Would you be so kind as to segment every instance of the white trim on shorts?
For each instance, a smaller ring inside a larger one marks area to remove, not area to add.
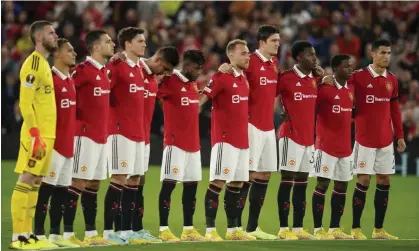
[[[292,139],[287,137],[283,137],[278,140],[279,170],[284,170],[294,172],[302,172],[309,173],[313,170],[315,153],[314,145],[308,146],[304,146],[300,145],[292,140]]]
[[[75,136],[75,146],[73,168],[73,174],[72,178],[75,178],[85,180],[105,180],[107,176],[107,159],[108,151],[107,144],[100,144],[95,142],[89,138],[84,136]]]
[[[202,175],[201,156],[200,151],[195,152],[191,152],[185,151],[175,146],[167,146],[164,148],[161,169],[160,181],[167,179],[174,180],[180,182],[187,182],[198,181],[202,180]]]
[[[393,143],[383,148],[371,148],[363,146],[357,142],[355,142],[353,153],[354,159],[354,165],[353,170],[354,174],[367,174],[371,175],[380,174],[395,174],[395,163]]]
[[[313,170],[310,174],[311,177],[321,177],[337,181],[344,181],[346,182],[352,180],[352,168],[353,160],[352,155],[347,157],[338,158],[331,155],[324,151],[317,149],[315,155],[315,161]]]
[[[64,187],[70,186],[72,181],[72,177],[73,157],[66,157],[62,155],[54,149],[53,148],[51,163],[51,167],[48,174],[43,178],[42,182],[55,186],[66,186]]]
[[[267,131],[263,131],[257,128],[249,122],[248,126],[249,144],[249,171],[264,172],[273,172],[277,171],[277,158],[276,139],[274,130]]]
[[[110,151],[107,158],[109,175],[110,177],[114,174],[127,175],[133,176],[138,175],[144,175],[144,142],[138,142],[131,140],[124,136],[119,134],[115,134],[113,135],[109,135],[107,141],[107,146]]]
[[[215,144],[212,148],[211,152],[210,167],[210,181],[217,180],[221,180],[227,183],[234,181],[249,181],[249,149],[240,149],[235,147],[228,143],[220,142]]]
[[[149,166],[150,150],[150,143],[149,143],[145,145],[144,150],[144,173],[148,171]]]

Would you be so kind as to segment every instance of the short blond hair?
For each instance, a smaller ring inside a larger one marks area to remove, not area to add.
[[[231,41],[227,44],[226,51],[227,55],[232,51],[234,50],[236,46],[240,44],[243,45],[247,46],[247,42],[244,40],[238,39],[236,39]]]

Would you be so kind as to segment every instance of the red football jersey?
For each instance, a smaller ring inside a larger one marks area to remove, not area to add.
[[[106,143],[108,135],[108,124],[110,100],[109,98],[110,88],[110,82],[109,77],[110,71],[105,67],[90,57],[87,57],[85,62],[79,63],[74,69],[71,74],[76,88],[76,119],[76,135],[88,137],[97,143],[103,144]]]
[[[107,66],[110,71],[111,89],[110,100],[111,108],[110,106],[109,134],[120,134],[133,141],[142,142],[145,140],[144,121],[144,82],[142,70],[138,62],[136,63],[127,58],[126,62],[120,60],[116,60],[112,62]]]
[[[156,98],[163,99],[164,124],[164,146],[171,145],[176,146],[185,151],[192,152],[200,151],[199,128],[199,95],[197,85],[197,83],[189,80],[176,69],[172,75],[162,79]]]
[[[244,75],[245,74],[235,71],[234,74],[226,74],[218,72],[213,75],[209,83],[204,89],[203,93],[212,99],[211,130],[211,142],[212,146],[220,142],[226,142],[239,149],[245,149],[249,148],[248,135],[248,105],[249,85],[247,79]]]
[[[352,112],[354,95],[353,86],[348,84],[342,86],[335,82],[335,86],[323,85],[319,88],[316,106],[317,115],[316,126],[316,148],[324,151],[330,155],[340,158],[350,156],[352,151],[351,142],[351,128]]]
[[[142,67],[144,78],[144,117],[145,139],[145,143],[146,145],[150,143],[151,124],[155,107],[156,95],[157,95],[158,87],[157,79],[155,75],[141,57],[140,62]]]
[[[281,97],[282,103],[289,117],[289,121],[286,121],[281,124],[278,135],[279,138],[285,137],[289,137],[295,142],[303,146],[310,146],[314,144],[315,113],[315,109],[317,94],[317,85],[312,73],[305,75],[295,66],[291,69],[286,71],[279,76],[279,80],[277,92]]]
[[[54,149],[59,153],[64,156],[69,158],[74,156],[74,140],[76,124],[76,93],[73,81],[70,76],[66,75],[53,66],[52,68],[55,93],[56,104],[57,110],[57,115],[56,138],[54,144]]]
[[[249,99],[249,122],[257,128],[263,131],[269,131],[274,129],[274,106],[276,94],[278,75],[277,60],[273,56],[270,60],[265,57],[257,50],[250,56],[250,61],[248,69],[244,71],[249,83],[250,88]]]
[[[400,112],[398,102],[398,82],[395,76],[391,73],[387,71],[380,75],[374,71],[370,65],[358,71],[351,76],[350,83],[354,84],[355,92],[355,110],[356,108],[355,123],[356,141],[363,146],[374,148],[382,148],[391,144],[393,140],[393,129],[397,139],[403,138],[403,130]]]

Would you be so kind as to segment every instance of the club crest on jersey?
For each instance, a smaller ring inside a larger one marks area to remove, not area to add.
[[[179,170],[177,167],[173,167],[172,171],[175,175],[176,174],[180,171]]]
[[[229,168],[224,168],[223,171],[223,172],[226,176],[229,172]]]
[[[56,176],[55,172],[50,172],[50,175],[48,175],[52,178],[54,178]]]
[[[87,166],[83,165],[82,167],[81,165],[81,170],[82,172],[86,172],[87,170]]]
[[[386,82],[385,85],[386,89],[391,92],[393,89],[393,87],[392,82]]]
[[[327,166],[322,166],[322,169],[324,173],[327,173],[329,171],[329,167]]]
[[[315,80],[312,80],[312,84],[313,88],[317,89],[317,85]]]
[[[364,168],[366,165],[366,161],[360,161],[359,163],[359,167],[362,168]]]
[[[31,159],[30,161],[29,159],[28,166],[30,168],[31,168],[35,167],[36,163],[36,161]]]
[[[290,159],[289,162],[290,167],[291,166],[295,166],[296,162],[294,159]]]
[[[125,168],[126,166],[127,168],[127,161],[123,160],[120,162],[121,167]]]
[[[253,161],[253,159],[251,157],[249,160],[249,165],[252,165]]]

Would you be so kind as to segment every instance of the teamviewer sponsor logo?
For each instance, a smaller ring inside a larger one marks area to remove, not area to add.
[[[70,103],[69,99],[62,99],[61,102],[61,108],[69,108],[70,104]]]
[[[189,104],[189,99],[186,97],[181,97],[181,105],[184,106],[188,106]]]
[[[144,87],[139,87],[135,84],[130,84],[129,91],[129,92],[134,93],[138,92],[136,91],[140,91],[144,90]]]
[[[266,85],[267,83],[267,78],[265,77],[260,77],[260,85]]]
[[[372,95],[367,95],[366,98],[366,103],[374,103],[374,96]]]
[[[332,110],[333,113],[340,113],[340,106],[338,105],[333,105]]]
[[[101,87],[96,87],[95,86],[93,95],[96,96],[101,96],[103,94],[109,94],[110,92],[110,90],[102,90]]]
[[[232,103],[239,103],[240,102],[240,98],[239,95],[233,95],[232,98]]]
[[[303,95],[302,94],[301,92],[297,92],[295,93],[294,94],[294,100],[302,100]]]

